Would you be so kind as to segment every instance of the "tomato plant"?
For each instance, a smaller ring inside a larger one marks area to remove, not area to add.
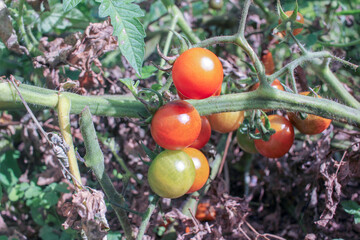
[[[276,132],[272,135],[268,141],[265,141],[261,139],[254,140],[255,146],[258,152],[262,155],[271,158],[277,158],[281,157],[287,153],[291,147],[293,143],[294,139],[294,130],[292,124],[284,117],[277,115],[269,115],[268,118],[270,122],[271,128],[273,128]]]
[[[162,147],[166,149],[173,150],[179,150],[184,148],[192,144],[196,140],[199,135],[201,128],[201,119],[199,114],[195,108],[189,103],[185,101],[181,100],[174,100],[176,101],[169,102],[158,109],[154,115],[151,122],[151,134],[156,143]]]
[[[216,212],[214,207],[209,204],[211,203],[206,202],[204,203],[200,203],[198,204],[196,213],[195,217],[200,221],[211,221],[215,220],[216,216]]]
[[[256,148],[254,143],[254,139],[250,138],[247,134],[244,134],[240,132],[240,128],[239,130],[238,128],[236,138],[237,136],[237,141],[241,149],[246,152],[251,153],[256,153],[258,152]]]
[[[299,117],[296,113],[290,112],[286,115],[288,115],[290,121],[301,133],[306,134],[313,135],[318,134],[322,132],[326,129],[328,128],[331,123],[330,119],[323,118],[312,114],[308,114],[306,118],[304,120]],[[302,92],[299,94],[304,95],[309,95],[310,92]],[[320,96],[317,97],[321,98]]]
[[[177,91],[186,97],[192,99],[203,99],[211,96],[218,90],[223,80],[223,70],[221,62],[215,54],[208,50],[203,48],[191,48],[180,55],[176,60],[173,66],[172,73],[173,81]]]
[[[226,133],[231,132],[239,128],[240,125],[244,119],[244,112],[242,111],[238,111],[236,112],[226,112],[218,113],[207,116],[211,126],[211,129],[218,132],[222,133]]]
[[[148,181],[151,188],[156,194],[162,197],[167,198],[176,198],[180,197],[186,193],[190,188],[194,182],[196,173],[195,167],[193,161],[190,156],[183,151],[177,150],[166,150],[162,152],[152,161],[148,171]]]
[[[271,84],[272,87],[279,90],[284,91],[284,88],[281,83],[278,79],[275,79]],[[250,91],[254,91],[255,90],[259,87],[260,83],[257,83],[253,85],[250,89]]]
[[[201,116],[201,130],[198,138],[189,146],[193,148],[200,149],[206,145],[206,144],[209,140],[211,136],[211,128],[210,124],[208,120],[205,116]]]
[[[302,14],[298,12],[297,14],[296,21],[302,24],[304,24],[304,19]],[[293,33],[294,36],[298,35],[303,29],[304,28],[298,28],[294,29],[292,33]],[[289,18],[292,15],[293,11],[286,11],[285,13]],[[281,32],[285,37],[286,33],[285,31],[284,31]],[[279,20],[279,24],[283,21]]]
[[[187,193],[192,193],[196,191],[197,191],[203,187],[209,177],[210,168],[209,167],[208,161],[204,154],[200,151],[198,149],[192,148],[186,148],[182,150],[189,155],[192,159],[193,160],[196,172],[195,179],[192,185],[188,191]]]

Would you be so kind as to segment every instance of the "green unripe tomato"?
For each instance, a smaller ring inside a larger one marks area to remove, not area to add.
[[[237,133],[237,141],[241,149],[246,152],[251,153],[258,153],[258,152],[255,146],[254,142],[255,141],[246,134],[242,134],[238,128]]]
[[[195,179],[195,167],[192,159],[189,155],[184,152],[180,150],[165,150],[158,155],[152,162],[149,168],[148,173],[148,181],[151,188],[156,194],[162,197],[167,198],[176,198],[180,197],[185,194],[189,190],[193,183]]]
[[[214,9],[215,10],[220,10],[223,6],[223,0],[210,0],[209,3],[210,8]]]

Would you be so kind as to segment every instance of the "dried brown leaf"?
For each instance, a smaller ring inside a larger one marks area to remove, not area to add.
[[[28,50],[24,47],[19,45],[18,41],[17,36],[14,29],[13,28],[9,12],[3,0],[0,0],[0,38],[7,48],[20,54],[29,54]]]

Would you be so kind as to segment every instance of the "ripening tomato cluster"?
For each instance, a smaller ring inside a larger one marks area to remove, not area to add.
[[[209,122],[206,117],[201,117],[195,108],[188,102],[181,100],[175,100],[168,103],[159,108],[152,118],[151,127],[151,134],[156,143],[160,146],[166,149],[157,156],[151,163],[148,173],[148,178],[149,184],[152,190],[161,197],[170,198],[177,198],[187,193],[191,193],[197,191],[203,187],[209,176],[209,166],[208,161],[204,155],[199,149],[203,147],[208,141],[211,134],[211,130]]]
[[[295,126],[301,133],[311,135],[319,134],[329,127],[331,123],[330,119],[323,118],[312,114],[308,114],[306,118],[303,119],[295,113],[289,112],[287,115],[288,119],[282,116],[276,115],[269,115],[268,118],[270,123],[270,127],[274,129],[275,133],[271,135],[269,140],[265,141],[261,139],[257,139],[255,140],[250,138],[246,134],[242,134],[238,129],[237,134],[237,140],[240,148],[249,153],[257,153],[257,152],[266,157],[273,158],[278,158],[284,156],[290,149],[294,141],[294,130],[293,126]],[[302,92],[301,95],[307,95],[311,92]],[[321,98],[320,96],[317,97]]]
[[[207,180],[209,175],[209,165],[207,160],[203,153],[194,147],[202,147],[202,139],[198,138],[200,133],[205,131],[202,126],[203,121],[196,109],[188,102],[181,100],[178,100],[169,102],[158,109],[154,115],[151,124],[151,135],[157,144],[166,149],[157,156],[152,162],[148,171],[148,181],[151,188],[155,193],[162,197],[169,198],[177,198],[187,193],[191,193],[197,191],[203,187]]]
[[[149,185],[154,192],[160,196],[168,198],[174,198],[197,191],[203,187],[207,180],[209,175],[209,165],[205,156],[198,150],[205,146],[209,140],[211,135],[211,130],[217,131],[223,133],[234,131],[240,126],[244,118],[244,112],[229,112],[214,114],[206,117],[200,115],[194,107],[183,99],[202,99],[220,95],[223,78],[223,70],[222,65],[217,56],[207,49],[199,48],[192,48],[181,54],[176,60],[173,66],[172,73],[173,81],[179,96],[182,100],[171,101],[159,108],[152,118],[151,127],[151,134],[156,143],[166,150],[159,154],[152,162],[148,172]]]

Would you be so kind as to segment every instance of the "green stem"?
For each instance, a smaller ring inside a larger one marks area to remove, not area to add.
[[[250,0],[246,0],[244,3],[240,21],[239,25],[238,34],[237,32],[235,43],[243,49],[247,54],[250,58],[254,65],[260,84],[259,88],[265,88],[263,89],[271,88],[270,84],[267,81],[267,80],[264,67],[257,55],[249,44],[245,37],[244,33],[245,31],[246,21],[249,9],[250,6],[252,1]]]
[[[258,109],[281,109],[289,111],[298,111],[312,114],[345,122],[351,122],[352,125],[360,125],[360,110],[326,99],[321,99],[294,94],[282,91],[277,91],[273,88],[265,89],[260,88],[255,91],[235,94],[222,95],[201,100],[188,100],[198,111],[202,115],[208,115],[219,112]],[[137,101],[133,97],[119,96],[82,96],[72,93],[62,93],[71,99],[72,104],[71,113],[79,114],[84,106],[90,106],[92,114],[102,116],[125,117],[139,118],[139,114],[146,115],[147,113],[144,105]],[[41,88],[22,84],[19,89],[26,102],[44,107],[56,108],[58,96],[56,91]],[[7,83],[0,83],[0,110],[22,109],[23,106],[14,88]],[[324,70],[326,75],[333,76],[331,72]]]
[[[151,216],[155,209],[159,200],[159,196],[155,195],[152,201],[150,203],[147,209],[142,218],[142,220],[136,240],[140,240],[143,239],[143,236],[145,232],[151,217]]]
[[[139,114],[142,116],[147,116],[147,112],[143,104],[138,101],[137,102],[133,96],[116,96],[112,95],[96,96],[82,96],[74,93],[64,92],[62,94],[70,99],[72,104],[71,113],[79,115],[85,106],[91,105],[91,113],[95,115],[104,116],[113,116],[122,117],[139,118]],[[25,100],[30,104],[52,108],[56,108],[58,101],[58,92],[56,91],[24,84],[20,84],[19,89]],[[23,106],[14,88],[8,83],[0,83],[0,110],[13,109],[22,109]]]
[[[100,148],[95,129],[92,121],[92,117],[90,112],[89,107],[85,107],[81,113],[80,122],[80,129],[83,137],[86,150],[86,154],[84,158],[86,166],[91,168],[105,193],[111,203],[114,202],[119,203],[119,205],[124,205],[125,201],[124,197],[116,191],[109,177],[106,173],[104,163],[104,157],[102,152]],[[111,204],[119,220],[125,234],[126,238],[130,240],[133,239],[131,226],[127,215],[126,211],[118,207],[114,204]]]
[[[60,130],[63,138],[66,143],[69,147],[67,154],[69,162],[69,169],[74,179],[73,180],[74,184],[77,188],[81,189],[81,186],[78,184],[81,183],[81,177],[75,153],[75,150],[72,137],[71,131],[70,120],[71,100],[62,94],[59,94],[58,98],[59,98],[57,107],[59,124]]]
[[[167,35],[166,42],[165,40],[165,45],[163,50],[163,54],[166,56],[168,54],[173,35],[174,35],[173,31],[175,30],[175,26],[176,26],[178,20],[178,16],[176,14],[172,20],[170,28],[170,30]],[[164,72],[162,71],[158,71],[157,78],[159,83],[161,82],[162,76]],[[160,65],[162,68],[165,64],[165,59],[161,59]]]
[[[324,60],[323,64],[319,65],[313,64],[311,66],[314,71],[315,71],[316,75],[326,83],[332,92],[339,100],[344,102],[347,105],[354,108],[359,109],[360,109],[360,103],[346,90],[342,84],[337,78],[331,71],[329,67],[329,61],[325,60]]]
[[[23,16],[23,12],[25,1],[26,0],[20,0],[19,3],[19,9],[17,21],[18,26],[22,36],[24,39],[27,48],[31,53],[33,50],[33,46],[28,36],[24,26]]]
[[[262,0],[254,0],[254,3],[257,4],[264,13],[265,15],[267,20],[268,20],[272,17],[271,14],[272,14],[269,9],[265,6]]]
[[[335,43],[323,42],[319,41],[318,43],[319,43],[324,46],[329,47],[347,47],[354,46],[360,44],[360,39],[357,40],[356,40],[346,43]]]
[[[163,4],[167,7],[168,11],[172,16],[173,18],[177,17],[178,19],[177,24],[184,33],[189,39],[192,43],[196,43],[200,42],[200,40],[193,32],[191,28],[187,22],[186,21],[182,13],[178,7],[171,1],[167,1],[163,0]]]
[[[293,34],[294,33],[290,32],[289,33],[291,37],[294,41],[299,47],[302,53],[306,54],[308,52],[304,47],[299,41]]]

